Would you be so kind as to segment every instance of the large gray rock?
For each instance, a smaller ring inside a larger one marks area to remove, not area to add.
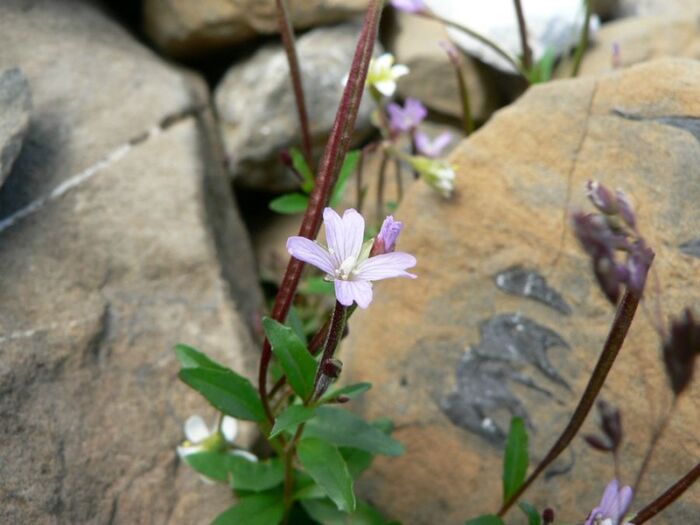
[[[0,5],[0,69],[14,63],[24,70],[32,87],[34,107],[32,125],[19,158],[0,193],[0,368],[0,523],[204,524],[230,501],[230,492],[201,485],[199,478],[177,460],[174,447],[183,439],[182,424],[190,413],[210,410],[200,398],[177,381],[172,345],[180,340],[198,346],[239,370],[249,370],[255,352],[247,322],[260,303],[248,243],[230,196],[228,181],[216,151],[217,138],[202,82],[167,66],[87,1],[3,1]]]
[[[0,187],[10,172],[13,164],[22,147],[22,143],[28,127],[31,107],[31,99],[29,87],[26,79],[20,70],[16,68],[0,71]]]
[[[216,89],[215,99],[230,172],[238,185],[252,188],[279,191],[298,187],[298,181],[280,165],[278,154],[281,150],[290,146],[299,146],[301,142],[300,128],[291,84],[286,56],[280,44],[269,44],[245,61],[232,66]],[[359,24],[350,23],[328,28],[321,28],[311,31],[300,38],[297,44],[312,135],[320,153],[332,126],[344,86],[343,81],[349,70],[361,28]],[[356,130],[358,134],[366,133],[370,127],[371,101],[365,96],[357,120]]]
[[[188,57],[223,48],[253,39],[257,34],[277,33],[276,0],[199,0],[195,2],[188,0],[145,0],[143,7],[144,24],[146,32],[158,47],[173,56]],[[299,29],[336,22],[362,14],[369,0],[290,0],[288,4],[293,25]]]
[[[700,310],[696,284],[700,279],[700,179],[699,175],[700,61],[667,59],[635,66],[611,75],[545,83],[529,89],[517,102],[496,114],[486,125],[459,146],[451,158],[457,170],[455,196],[447,203],[422,184],[413,184],[395,216],[406,224],[398,248],[417,255],[416,280],[378,282],[372,307],[354,314],[342,353],[344,382],[370,381],[375,386],[355,407],[370,419],[389,415],[397,426],[395,437],[405,444],[408,452],[400,458],[379,459],[360,480],[359,490],[394,517],[412,525],[464,523],[466,518],[496,510],[500,504],[503,443],[511,415],[523,415],[530,425],[531,463],[538,462],[565,426],[593,368],[613,318],[613,310],[596,285],[589,261],[570,232],[569,210],[592,209],[585,196],[585,182],[593,177],[630,193],[637,207],[640,229],[656,251],[653,280],[661,283],[664,315],[678,315],[685,306]],[[625,432],[620,461],[622,482],[633,483],[655,423],[671,398],[653,322],[641,307],[601,395],[621,407]],[[560,461],[527,492],[525,499],[539,507],[553,506],[561,523],[582,523],[614,474],[610,457],[590,449],[582,439],[576,439]],[[632,508],[637,511],[690,469],[700,455],[697,434],[699,379],[680,401]],[[695,486],[675,505],[651,522],[660,525],[696,523],[700,512],[700,493]],[[596,417],[589,417],[582,432],[594,432]],[[649,287],[650,306],[654,304],[655,290]],[[511,519],[523,519],[514,508]]]

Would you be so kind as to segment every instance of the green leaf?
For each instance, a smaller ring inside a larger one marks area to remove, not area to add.
[[[261,461],[255,462],[240,456],[229,456],[232,458],[229,462],[231,466],[231,484],[232,488],[238,491],[246,491],[261,492],[275,487],[282,484],[284,480],[284,468],[280,459],[276,458],[266,461]]]
[[[302,501],[302,505],[309,516],[314,520],[325,525],[390,525],[387,521],[377,509],[364,502],[358,501],[357,510],[351,514],[339,511],[329,499],[325,498],[320,500],[306,500]]]
[[[534,506],[526,502],[520,502],[519,507],[523,512],[527,516],[529,525],[541,525],[541,515]]]
[[[287,315],[286,324],[290,326],[294,332],[305,345],[306,343],[307,339],[303,323],[299,315],[297,308],[292,305]]]
[[[311,277],[306,279],[302,287],[302,291],[307,294],[335,296],[334,283],[327,281],[322,277]]]
[[[341,447],[339,450],[346,462],[347,466],[352,478],[356,479],[366,470],[371,466],[374,458],[374,454],[359,449],[353,448]]]
[[[284,513],[284,506],[282,498],[280,494],[275,493],[273,494],[256,494],[242,498],[237,504],[222,513],[213,521],[211,525],[279,525],[283,519]]]
[[[200,393],[216,408],[225,414],[236,418],[257,421],[262,421],[265,417],[264,409],[257,392],[248,379],[241,376],[230,370],[209,369],[201,368],[187,368],[181,370],[179,374],[181,380]]]
[[[309,200],[309,196],[299,193],[289,193],[276,198],[269,202],[268,207],[275,212],[282,214],[294,214],[303,213],[307,208]]]
[[[550,46],[546,50],[543,56],[534,66],[530,74],[531,83],[543,83],[551,80],[555,62],[557,57],[556,50]]]
[[[284,431],[288,431],[295,428],[300,424],[312,418],[315,414],[315,408],[302,406],[303,405],[291,405],[276,418],[274,425],[270,434],[270,438],[273,438]]]
[[[233,456],[224,452],[205,452],[192,453],[184,456],[184,461],[194,470],[210,479],[222,482],[228,482],[230,473],[233,467]]]
[[[495,515],[483,515],[473,519],[466,522],[465,525],[504,525],[502,519]]]
[[[326,402],[337,399],[338,397],[343,396],[352,399],[366,392],[372,387],[371,383],[358,383],[346,386],[327,393],[321,398],[321,401]]]
[[[272,346],[272,351],[279,361],[285,372],[288,381],[295,393],[305,400],[311,397],[313,393],[317,364],[304,344],[292,329],[270,318],[263,318],[263,324],[264,330]]]
[[[329,207],[336,207],[340,202],[345,192],[347,184],[358,163],[360,156],[360,151],[358,150],[348,152],[345,158],[336,183],[332,192],[329,202]]]
[[[295,170],[302,178],[302,185],[301,187],[304,192],[308,194],[312,191],[315,185],[315,180],[312,169],[308,165],[304,156],[300,150],[296,148],[290,148],[289,152],[292,158],[292,163]]]
[[[504,459],[503,472],[503,492],[504,502],[508,500],[517,491],[524,481],[526,476],[529,461],[528,454],[528,437],[524,422],[522,418],[516,417],[511,420],[510,430],[507,441]]]
[[[355,511],[356,503],[353,487],[353,480],[342,456],[336,447],[321,439],[311,438],[305,438],[300,441],[297,448],[297,452],[300,462],[307,472],[335,503],[339,510],[350,512]]]
[[[346,410],[323,406],[318,408],[316,417],[308,422],[305,431],[305,436],[324,439],[339,446],[355,448],[375,454],[381,454],[391,456],[397,456],[403,454],[404,446],[378,428]]]
[[[183,344],[177,344],[174,348],[178,361],[183,369],[194,368],[205,368],[223,370],[229,370],[229,369],[212,360],[203,353],[193,348]]]

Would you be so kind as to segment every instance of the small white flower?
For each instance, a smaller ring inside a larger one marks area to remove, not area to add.
[[[184,427],[184,431],[186,440],[182,445],[177,447],[178,454],[182,459],[188,455],[200,452],[210,452],[227,450],[234,443],[238,430],[238,424],[235,418],[227,416],[223,416],[219,430],[216,426],[210,429],[199,415],[193,415],[186,420]],[[230,454],[240,456],[254,462],[258,460],[256,456],[249,452],[242,450],[229,450]]]
[[[426,182],[445,197],[450,197],[454,188],[455,173],[453,167],[448,163],[444,161],[421,156],[415,156],[408,159],[411,165],[421,176]]]
[[[393,55],[389,53],[385,53],[377,58],[372,59],[369,68],[367,79],[367,85],[372,87],[385,96],[390,97],[394,94],[397,88],[397,79],[409,73],[409,68],[401,64],[395,64],[395,59]]]

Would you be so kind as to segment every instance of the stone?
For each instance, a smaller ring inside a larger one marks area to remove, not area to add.
[[[449,40],[447,32],[441,23],[401,12],[398,12],[390,36],[388,47],[397,58],[397,62],[407,65],[410,69],[410,74],[398,79],[398,91],[400,96],[417,98],[432,110],[460,119],[462,118],[461,94],[458,87],[455,70],[439,42]],[[465,54],[463,54],[464,69],[472,114],[477,121],[484,121],[499,107],[505,103],[499,96],[498,76],[491,68]]]
[[[665,59],[634,66],[611,75],[550,82],[532,87],[513,105],[498,112],[482,129],[461,143],[450,158],[457,168],[456,195],[446,202],[420,183],[412,186],[397,213],[406,225],[397,249],[417,255],[416,281],[392,280],[376,284],[373,304],[367,311],[357,310],[350,322],[348,339],[341,350],[344,382],[370,381],[375,386],[353,408],[370,419],[388,415],[396,425],[395,437],[406,445],[407,453],[400,458],[379,458],[358,483],[358,491],[394,518],[411,524],[460,523],[479,514],[495,512],[500,504],[503,443],[511,415],[521,415],[529,422],[531,463],[537,464],[562,430],[593,369],[615,313],[595,283],[590,262],[572,236],[568,216],[571,210],[593,210],[585,195],[585,181],[594,178],[629,193],[637,206],[639,227],[657,254],[652,272],[661,284],[664,316],[678,316],[686,305],[700,312],[700,303],[692,285],[700,280],[700,265],[695,254],[700,228],[700,180],[700,143],[693,127],[700,119],[700,62],[684,59]],[[621,480],[632,483],[653,430],[671,396],[660,355],[660,341],[649,318],[641,307],[601,396],[621,408],[625,432],[621,460]],[[551,505],[562,522],[582,523],[614,475],[610,457],[589,448],[580,436],[524,497],[540,509]],[[633,508],[640,509],[693,467],[700,453],[697,431],[699,380],[682,400],[654,455],[648,477],[643,482]],[[695,522],[700,512],[700,493],[694,488],[653,522],[662,525]],[[533,285],[551,293],[522,293],[522,272],[531,272]],[[584,425],[584,434],[596,431],[593,414]],[[557,300],[542,300],[548,296],[561,298],[571,311],[566,315]],[[651,285],[648,304],[652,312],[656,296]]]
[[[17,156],[21,149],[29,124],[31,105],[31,97],[28,83],[21,71],[17,67],[0,71],[0,187],[8,175]]]
[[[0,388],[0,480],[0,523],[207,523],[231,502],[229,489],[204,485],[197,475],[179,461],[174,448],[184,439],[182,424],[194,412],[214,418],[213,409],[177,379],[178,365],[171,348],[176,342],[190,343],[240,371],[251,373],[257,352],[249,327],[261,303],[247,238],[233,204],[204,82],[163,62],[93,4],[85,1],[7,0],[0,5],[0,69],[14,64],[23,69],[33,90],[32,123],[21,152],[0,193]]]
[[[700,4],[695,0],[602,0],[601,4],[613,4],[607,7],[606,13],[613,17],[638,16],[660,15],[665,16],[671,15],[689,18],[700,14]]]
[[[528,31],[528,42],[531,49],[534,62],[540,60],[550,48],[558,56],[568,53],[579,41],[584,18],[583,4],[578,0],[560,0],[554,3],[548,0],[522,0],[523,11]],[[456,2],[452,0],[425,0],[432,11],[443,18],[468,27],[498,44],[514,57],[522,56],[522,47],[516,13],[512,0],[493,0],[485,4],[479,4],[471,2]],[[467,53],[500,70],[509,73],[516,73],[515,66],[491,49],[472,37],[455,29],[448,29],[448,35]],[[593,36],[599,27],[599,18],[595,15],[591,19],[590,32]]]
[[[281,44],[270,44],[257,51],[248,59],[231,67],[215,90],[215,97],[223,141],[232,178],[241,187],[272,191],[285,191],[298,187],[298,180],[279,162],[279,154],[283,149],[301,144],[300,127],[285,54]],[[320,28],[309,32],[297,40],[297,45],[312,136],[319,158],[333,124],[344,86],[343,81],[349,70],[361,28],[358,24],[350,23],[328,28]],[[364,97],[357,120],[356,131],[358,137],[365,136],[371,128],[370,117],[373,107],[370,97]]]
[[[690,17],[650,15],[625,18],[604,24],[582,59],[579,75],[595,75],[612,71],[617,68],[627,67],[641,62],[666,57],[682,57],[700,59],[700,19],[696,20]],[[556,69],[554,76],[561,78],[572,75],[573,59],[562,60]]]
[[[143,20],[146,33],[158,48],[175,57],[191,57],[226,48],[254,39],[257,35],[277,33],[276,0],[202,0],[193,3],[188,0],[146,0],[143,4]],[[293,25],[300,30],[326,24],[335,23],[364,14],[368,0],[289,0],[288,4]]]

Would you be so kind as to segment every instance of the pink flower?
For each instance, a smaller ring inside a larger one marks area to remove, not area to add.
[[[418,153],[431,158],[436,158],[442,155],[444,149],[452,142],[453,138],[452,134],[450,132],[446,131],[437,136],[433,141],[423,132],[419,131],[415,133],[415,142]]]
[[[426,10],[424,0],[391,0],[391,4],[395,9],[409,13],[420,13]]]
[[[613,480],[606,488],[600,504],[591,512],[585,525],[623,525],[622,521],[629,508],[632,501],[632,491],[631,487],[627,486],[620,488],[617,480]]]
[[[290,237],[287,242],[288,253],[297,259],[310,264],[324,271],[327,279],[334,282],[337,301],[346,306],[351,306],[355,302],[362,308],[367,308],[372,300],[372,281],[395,277],[416,278],[405,270],[416,265],[415,256],[401,252],[386,253],[369,257],[373,240],[363,244],[365,224],[364,218],[354,209],[345,210],[342,219],[332,208],[325,208],[324,213],[324,222],[328,248],[306,238],[298,236]]]
[[[426,117],[428,113],[427,108],[418,100],[410,97],[406,99],[403,107],[396,103],[390,103],[387,108],[390,118],[390,125],[392,129],[397,132],[406,132],[415,129]]]

